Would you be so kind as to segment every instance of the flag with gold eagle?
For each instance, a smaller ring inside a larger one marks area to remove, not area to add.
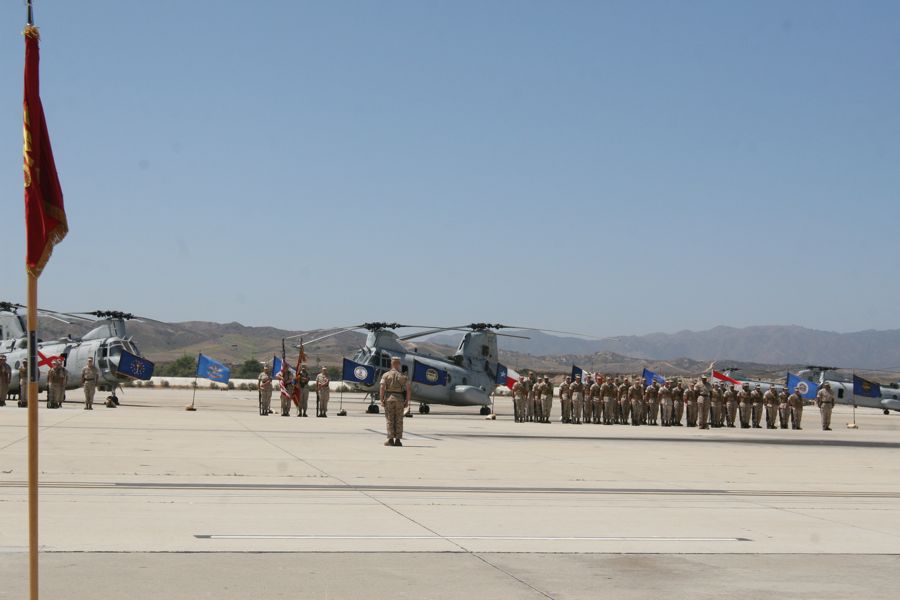
[[[61,188],[54,160],[39,91],[39,34],[36,27],[29,25],[24,29],[25,43],[24,95],[23,107],[24,117],[24,195],[27,245],[26,254],[26,270],[35,277],[39,277],[51,254],[54,246],[66,236],[68,229]]]

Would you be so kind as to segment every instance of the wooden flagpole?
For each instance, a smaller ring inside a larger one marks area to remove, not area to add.
[[[28,361],[28,403],[27,407],[28,455],[29,569],[29,600],[39,600],[39,570],[38,503],[39,499],[38,488],[38,457],[39,453],[38,436],[39,432],[38,421],[38,388],[39,368],[37,360],[37,276],[28,271],[27,297]],[[27,0],[27,25],[34,26],[32,0]]]

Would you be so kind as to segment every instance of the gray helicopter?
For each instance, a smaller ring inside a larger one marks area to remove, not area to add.
[[[364,346],[357,351],[352,360],[358,371],[352,378],[344,377],[354,389],[371,394],[371,401],[366,412],[379,413],[378,396],[380,377],[390,369],[391,356],[400,357],[402,368],[410,376],[412,401],[419,403],[419,413],[429,414],[431,404],[455,406],[480,406],[480,415],[491,414],[491,397],[497,385],[504,385],[506,381],[498,381],[498,336],[530,339],[525,336],[497,332],[502,329],[513,329],[527,331],[546,331],[576,335],[581,334],[499,324],[479,323],[447,327],[430,327],[381,322],[374,322],[341,328],[305,343],[307,347],[327,338],[353,330],[368,330]],[[466,332],[456,351],[448,357],[432,356],[407,347],[402,343],[448,330]],[[416,328],[425,330],[401,337],[394,330],[401,328]]]
[[[111,399],[118,404],[116,389],[126,381],[137,379],[147,380],[152,376],[153,363],[144,359],[132,337],[127,333],[125,323],[129,320],[139,320],[136,316],[126,312],[105,310],[79,313],[66,313],[41,309],[38,316],[55,320],[71,325],[77,322],[91,323],[95,327],[80,337],[69,336],[55,340],[38,340],[39,390],[47,389],[47,373],[56,360],[60,360],[68,373],[68,389],[80,387],[81,370],[86,366],[88,358],[92,358],[100,373],[99,387],[112,392]],[[17,392],[20,388],[18,368],[28,357],[25,317],[18,312],[24,305],[0,301],[0,354],[5,354],[12,371],[11,392]],[[129,361],[128,369],[120,369],[122,358],[126,353],[138,359]]]

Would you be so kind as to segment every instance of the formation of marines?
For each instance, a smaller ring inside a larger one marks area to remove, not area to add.
[[[762,428],[802,429],[803,399],[798,391],[788,394],[787,390],[771,387],[764,392],[758,383],[753,389],[746,381],[739,388],[735,384],[711,383],[705,374],[695,381],[677,379],[660,384],[656,379],[647,386],[642,377],[606,377],[598,374],[583,383],[581,375],[567,376],[557,391],[561,406],[561,422],[572,424],[639,425],[684,426],[705,429],[725,427]],[[515,383],[512,388],[515,422],[549,422],[554,396],[554,387],[547,376],[539,377],[531,374]],[[831,414],[835,400],[827,381],[817,393],[816,404],[820,410],[823,430],[830,430]]]

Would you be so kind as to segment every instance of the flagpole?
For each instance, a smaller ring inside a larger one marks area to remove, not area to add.
[[[28,276],[27,326],[28,330],[28,402],[27,406],[28,452],[29,564],[29,587],[31,600],[38,600],[38,569],[39,565],[38,554],[38,447],[38,385],[39,369],[37,361],[36,331],[37,327],[37,277],[29,271]],[[31,20],[31,4],[29,0],[29,25]]]
[[[27,407],[28,451],[28,485],[29,535],[29,599],[36,600],[39,596],[39,572],[38,501],[38,450],[38,384],[39,368],[37,364],[36,332],[37,326],[37,276],[29,271],[27,277],[27,304],[28,354],[29,358],[28,369],[28,403]],[[32,0],[26,0],[28,26],[34,26]]]
[[[857,429],[858,427],[856,423],[855,415],[857,402],[856,401],[856,395],[854,390],[853,396],[852,419],[851,423],[848,423],[847,426],[850,429]],[[852,375],[851,382],[855,379],[855,370],[851,371]]]

